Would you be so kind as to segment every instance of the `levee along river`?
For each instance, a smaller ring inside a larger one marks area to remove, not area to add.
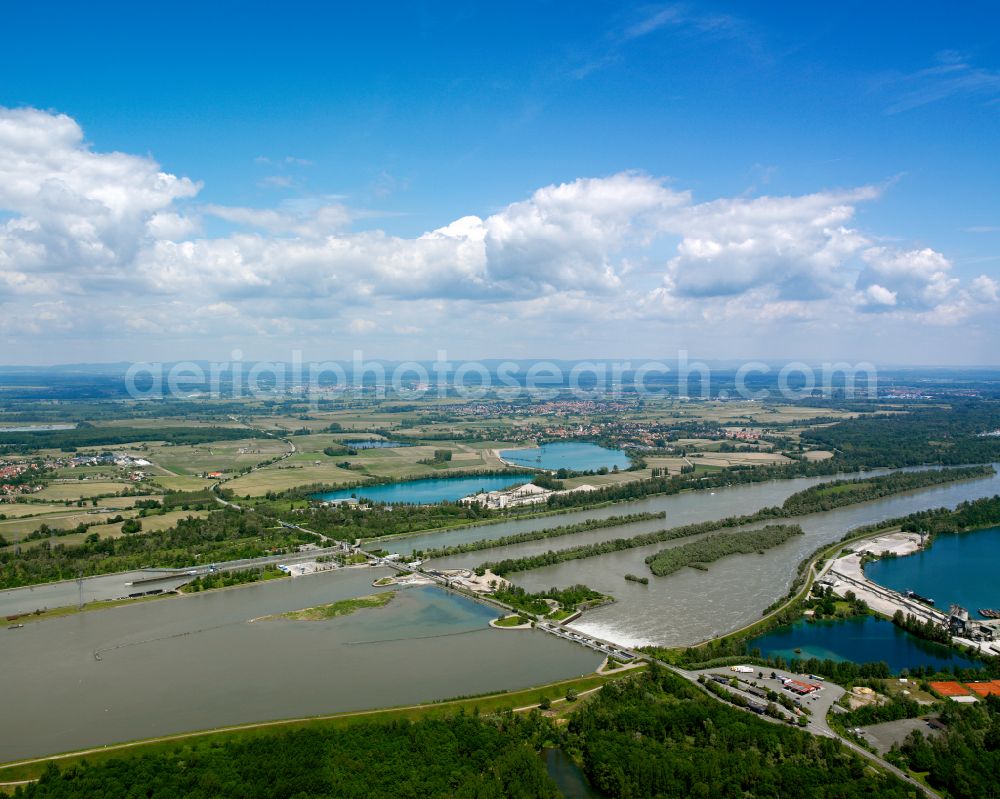
[[[68,616],[0,632],[0,670],[6,686],[0,728],[0,762],[149,737],[235,724],[427,702],[457,696],[520,688],[585,674],[596,669],[601,657],[577,645],[537,631],[498,631],[486,626],[495,610],[434,587],[402,589],[388,605],[327,621],[255,621],[250,619],[373,593],[371,583],[387,570],[351,569]]]

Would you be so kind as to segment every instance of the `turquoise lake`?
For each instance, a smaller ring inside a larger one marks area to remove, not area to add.
[[[319,500],[334,500],[345,499],[353,496],[364,497],[373,501],[389,503],[430,504],[447,501],[454,501],[481,491],[492,491],[528,482],[526,476],[507,475],[457,477],[445,478],[429,478],[411,481],[367,486],[362,486],[314,495]]]
[[[627,469],[632,464],[624,451],[605,448],[595,444],[584,442],[556,442],[542,445],[536,448],[503,450],[499,454],[504,460],[514,465],[547,470],[557,470],[563,468],[575,471],[595,471],[603,467],[610,470],[617,466],[619,470]]]
[[[922,640],[901,630],[887,620],[870,616],[864,616],[841,620],[800,621],[774,630],[748,642],[749,649],[759,649],[764,656],[779,656],[788,660],[794,658],[806,659],[811,657],[859,663],[884,661],[895,674],[905,668],[928,667],[948,669],[954,666],[971,667],[976,664],[949,647]]]
[[[933,599],[936,607],[946,612],[952,602],[967,608],[973,618],[979,618],[977,610],[981,608],[1000,608],[1000,585],[997,580],[996,566],[1000,561],[1000,526],[983,530],[964,533],[937,535],[930,547],[908,556],[879,560],[868,565],[865,570],[866,575],[875,582],[898,591],[912,590],[921,595]]]

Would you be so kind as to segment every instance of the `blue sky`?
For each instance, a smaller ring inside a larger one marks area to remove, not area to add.
[[[6,4],[5,40],[0,52],[0,106],[7,110],[7,138],[0,137],[0,177],[21,189],[0,193],[0,309],[0,335],[19,361],[184,358],[209,345],[220,358],[236,345],[254,357],[279,357],[298,346],[314,357],[341,357],[357,347],[382,357],[430,357],[443,346],[463,357],[655,355],[685,347],[706,357],[867,358],[894,362],[997,363],[1000,257],[1000,158],[1000,55],[995,40],[1000,14],[994,3],[968,3],[958,11],[909,3],[461,4],[56,4]],[[186,182],[150,196],[149,182],[159,170]],[[465,224],[430,246],[420,237],[471,216],[483,224]],[[60,199],[32,194],[32,185],[61,186]],[[112,203],[89,219],[83,203]],[[115,151],[133,160],[109,169]]]

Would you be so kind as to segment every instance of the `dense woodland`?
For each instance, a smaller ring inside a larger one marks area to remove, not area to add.
[[[373,505],[369,511],[348,504],[315,508],[302,514],[302,524],[316,531],[341,540],[352,541],[361,538],[375,538],[420,531],[447,528],[489,519],[493,516],[491,512],[474,505],[444,503],[435,505],[411,505],[399,506]]]
[[[954,509],[942,508],[914,513],[898,521],[904,530],[915,532],[925,532],[933,534],[957,532],[962,530],[980,528],[1000,524],[1000,496],[961,503]]]
[[[321,727],[289,733],[264,733],[226,743],[185,743],[172,751],[47,771],[40,781],[15,794],[40,799],[104,796],[108,797],[302,799],[326,797],[466,797],[480,799],[559,797],[538,754],[543,745],[557,745],[579,760],[590,781],[610,798],[678,797],[712,799],[847,799],[876,796],[882,799],[911,799],[910,789],[894,778],[878,774],[836,741],[768,722],[721,703],[666,670],[657,669],[610,684],[581,704],[562,729],[538,714],[461,715],[451,719],[387,723],[359,723],[338,731]]]
[[[834,450],[837,462],[860,466],[902,467],[929,463],[952,464],[980,463],[1000,460],[1000,437],[985,435],[1000,428],[1000,403],[979,401],[955,401],[948,407],[917,407],[904,414],[884,414],[854,418],[830,426],[807,430],[802,435],[802,439],[818,447]]]
[[[220,745],[181,747],[171,753],[108,761],[99,765],[83,765],[60,772],[53,769],[22,793],[28,798],[95,797],[174,799],[308,799],[312,797],[341,797],[345,799],[443,797],[462,799],[555,799],[559,796],[536,752],[544,739],[552,734],[550,726],[537,715],[524,716],[503,715],[487,720],[471,716],[459,716],[452,719],[382,724],[357,724],[343,730],[313,729],[281,734],[265,734]]]

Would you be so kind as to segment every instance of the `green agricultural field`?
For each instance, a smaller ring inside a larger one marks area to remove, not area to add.
[[[71,511],[62,506],[59,511],[33,517],[10,520],[0,520],[0,535],[13,544],[20,542],[23,538],[44,524],[54,530],[66,530],[74,528],[81,524],[93,525],[87,533],[59,536],[56,541],[66,544],[81,543],[87,534],[97,532],[101,538],[116,537],[121,534],[121,523],[106,524],[106,520],[119,515],[126,519],[137,517],[137,512],[129,510],[97,514],[90,513],[86,510],[75,508]],[[159,515],[153,515],[141,519],[143,532],[162,530],[174,526],[178,520],[189,516],[204,517],[207,512],[178,510]]]
[[[242,423],[236,422],[223,415],[207,420],[201,420],[180,416],[169,416],[146,418],[129,418],[93,420],[94,426],[109,427],[147,428],[151,431],[161,430],[167,428],[224,427],[245,427]]]
[[[331,457],[314,465],[315,458],[311,456],[306,460],[291,458],[258,470],[225,483],[225,488],[232,490],[238,496],[259,496],[271,491],[279,492],[298,486],[319,483],[334,485],[341,485],[365,479],[364,475],[356,472],[338,468]]]
[[[648,479],[651,475],[651,468],[641,470],[612,472],[602,475],[596,474],[570,478],[562,481],[566,488],[574,488],[584,485],[589,485],[597,487],[602,487],[619,484],[641,479]]]
[[[180,446],[151,445],[145,457],[161,468],[179,476],[192,476],[214,471],[229,473],[278,457],[288,451],[288,446],[280,440],[262,437],[241,440],[214,442]]]
[[[442,472],[480,471],[501,469],[505,466],[485,447],[452,442],[435,442],[421,445],[395,448],[357,450],[357,455],[326,455],[322,449],[333,446],[342,447],[343,436],[323,435],[295,436],[292,440],[298,450],[293,456],[227,482],[225,486],[240,496],[257,496],[270,491],[281,491],[298,486],[319,483],[330,485],[346,485],[362,482],[374,477],[399,480],[433,476]],[[432,460],[437,449],[449,449],[453,459],[437,464],[419,462]],[[349,462],[351,469],[338,466]]]
[[[66,511],[66,507],[63,503],[58,504],[14,503],[2,503],[0,506],[0,513],[7,517],[8,519],[51,512]]]
[[[684,459],[679,457],[646,457],[645,460],[650,469],[654,468],[665,469],[670,475],[679,474],[682,468],[687,465]]]
[[[170,491],[199,491],[208,488],[216,481],[211,479],[203,478],[197,476],[156,474],[153,477],[153,482],[164,489]]]
[[[43,490],[33,495],[35,498],[52,501],[85,499],[99,496],[103,494],[116,494],[135,485],[130,481],[115,482],[104,480],[88,480],[73,480],[65,482],[52,482]]]
[[[751,466],[790,463],[790,459],[778,453],[764,452],[719,452],[700,457],[694,462],[706,466],[726,467],[737,466]]]
[[[89,514],[86,509],[74,508],[69,510],[64,506],[58,506],[59,510],[30,517],[25,517],[0,521],[0,535],[9,542],[17,542],[44,524],[53,529],[58,530],[72,529],[81,524],[91,524],[97,522],[102,522],[117,513]]]
[[[112,480],[119,479],[122,473],[120,469],[112,464],[105,466],[95,466],[65,467],[55,470],[55,477],[61,479],[78,479],[81,475],[86,479],[108,479]]]
[[[110,497],[103,497],[98,500],[98,506],[103,507],[119,509],[123,509],[132,508],[137,501],[148,500],[155,500],[162,501],[162,496],[156,493],[148,496]],[[156,486],[148,486],[152,489]]]

